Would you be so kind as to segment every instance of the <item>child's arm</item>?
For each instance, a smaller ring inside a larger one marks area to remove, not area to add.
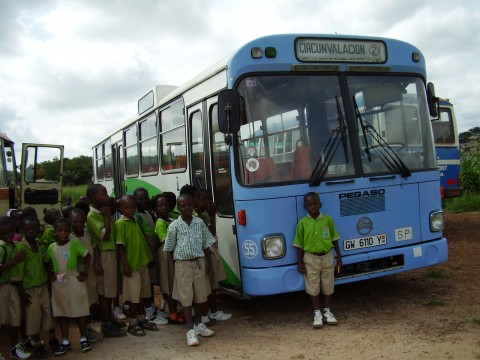
[[[105,241],[109,241],[112,228],[111,214],[111,210],[109,205],[103,205],[100,209],[101,212],[104,218],[105,231],[102,240]]]
[[[84,258],[84,271],[80,272],[77,278],[80,282],[84,282],[87,278],[89,275],[90,267],[92,256],[88,251]]]
[[[122,262],[123,268],[123,274],[128,277],[132,277],[132,272],[130,267],[126,258],[125,249],[124,245],[122,244],[117,244],[117,248],[119,257],[121,262]]]
[[[303,262],[304,254],[304,249],[297,247],[297,254],[298,270],[301,274],[305,274],[306,270],[305,263]]]
[[[333,243],[337,257],[336,266],[337,273],[340,273],[342,265],[343,265],[342,256],[339,245],[338,244],[338,239],[337,241],[333,241]]]
[[[98,246],[94,246],[94,265],[93,263],[94,269],[95,274],[100,275],[104,274],[103,273],[103,269],[101,263],[101,252]]]
[[[210,248],[206,248],[205,250],[204,248],[204,253],[207,260],[207,272],[208,276],[212,277],[214,274],[211,258],[211,253]]]
[[[3,264],[0,265],[0,272],[2,272],[11,268],[17,264],[25,260],[26,256],[26,254],[25,252],[21,252],[14,256]],[[6,251],[6,250],[7,249],[3,250]]]

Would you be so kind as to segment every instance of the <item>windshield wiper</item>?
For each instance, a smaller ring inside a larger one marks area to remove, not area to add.
[[[311,175],[309,185],[312,186],[317,186],[321,183],[334,156],[341,142],[342,143],[345,156],[345,162],[348,163],[348,151],[346,137],[346,127],[339,101],[337,95],[336,97],[338,121],[339,126],[331,131],[327,143],[322,151]]]
[[[373,139],[384,152],[379,152],[380,159],[389,170],[398,170],[402,177],[406,178],[411,176],[411,172],[405,164],[398,155],[382,137],[372,125],[364,120],[359,110],[358,105],[354,96],[353,97],[353,105],[354,103],[356,117],[360,123],[360,124],[364,138],[365,146],[365,151],[367,154],[368,160],[371,162],[370,148],[368,144],[367,138],[367,134]]]

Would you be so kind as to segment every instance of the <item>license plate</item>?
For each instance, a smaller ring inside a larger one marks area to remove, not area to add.
[[[380,235],[375,235],[358,238],[350,239],[343,241],[344,250],[347,251],[354,250],[371,247],[385,245],[387,242],[386,234],[378,234]]]

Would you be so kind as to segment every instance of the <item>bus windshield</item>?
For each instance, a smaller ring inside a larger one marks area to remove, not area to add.
[[[243,121],[238,136],[238,154],[240,158],[240,180],[248,185],[309,180],[314,177],[319,167],[324,167],[321,178],[332,179],[375,174],[401,172],[395,164],[401,162],[411,171],[435,168],[435,161],[423,82],[419,78],[392,76],[347,76],[348,89],[342,89],[339,77],[334,75],[279,75],[275,76],[253,76],[245,78],[239,83],[238,89],[243,102]],[[362,173],[356,173],[352,152],[360,153]],[[349,105],[353,111],[344,111]],[[357,130],[352,134],[346,128]],[[391,155],[401,160],[391,160]]]

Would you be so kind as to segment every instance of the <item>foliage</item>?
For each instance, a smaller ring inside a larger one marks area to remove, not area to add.
[[[462,152],[461,159],[461,173],[462,185],[465,191],[480,194],[480,152],[476,152],[467,154]]]
[[[80,185],[78,186],[64,186],[62,189],[62,204],[66,204],[65,203],[66,198],[70,196],[72,199],[72,204],[76,203],[80,197],[86,195],[86,192],[88,185]]]
[[[480,211],[480,194],[471,193],[466,191],[462,197],[457,197],[444,200],[443,207],[444,209],[453,213],[465,212],[472,211]]]
[[[93,176],[92,157],[83,155],[72,159],[64,158],[63,180],[63,184],[68,186],[81,185],[87,184],[91,182]]]

